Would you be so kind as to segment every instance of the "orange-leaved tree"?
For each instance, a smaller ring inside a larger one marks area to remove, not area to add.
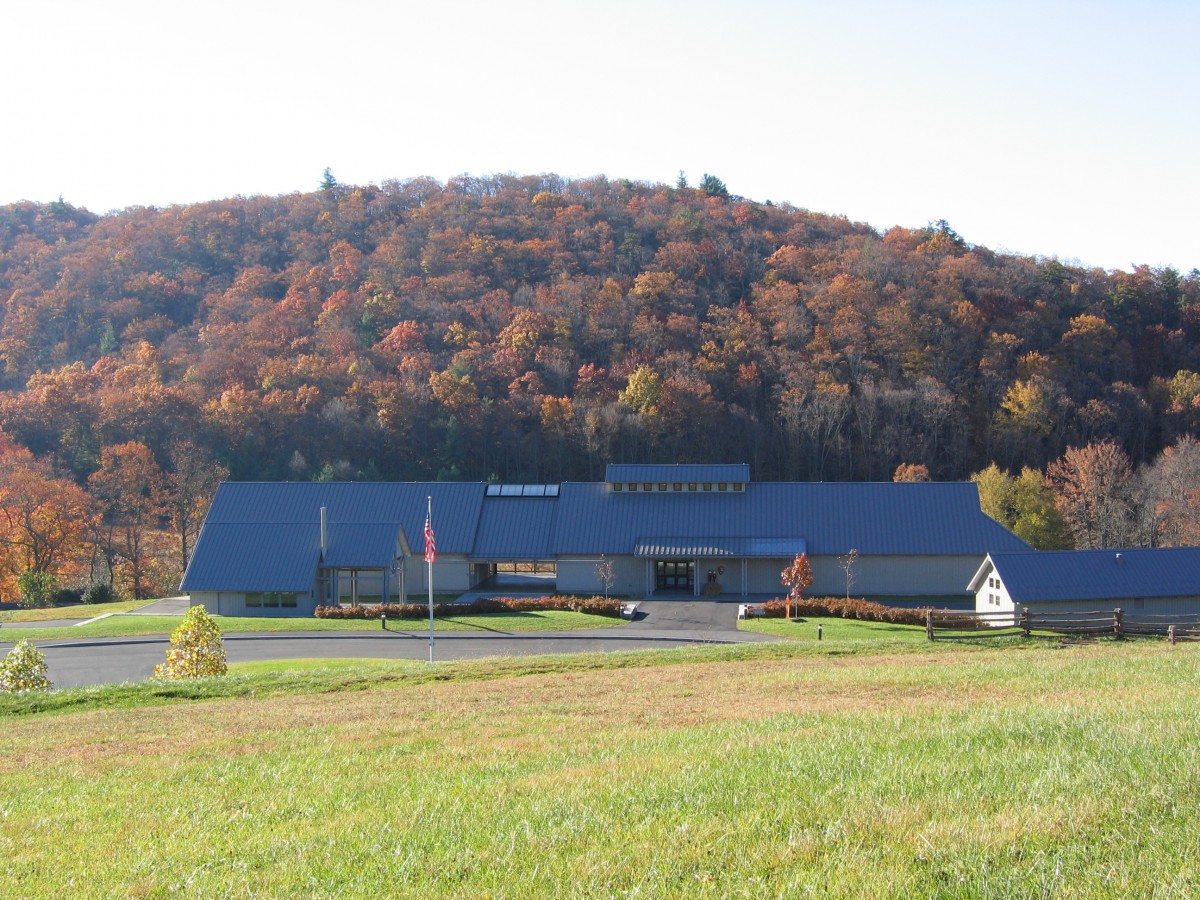
[[[0,568],[0,581],[6,592],[11,592],[17,577],[29,571],[54,580],[81,555],[88,529],[95,517],[93,502],[87,494],[69,479],[56,477],[47,463],[36,459],[26,449],[9,444],[0,437]]]
[[[787,617],[791,618],[791,604],[799,602],[803,597],[804,592],[813,583],[813,576],[810,562],[806,553],[801,553],[794,558],[793,564],[784,569],[781,575],[781,583],[789,588],[786,612]]]

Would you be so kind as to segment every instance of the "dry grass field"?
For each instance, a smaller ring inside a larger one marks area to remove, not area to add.
[[[241,672],[243,696],[39,714],[9,707],[0,735],[0,895],[18,897],[316,896],[557,897],[568,896],[1191,897],[1200,890],[1200,648],[1154,643],[935,649],[899,644],[854,649],[796,644],[429,665],[388,663],[294,664],[292,674]],[[255,696],[255,679],[269,677],[271,688]]]

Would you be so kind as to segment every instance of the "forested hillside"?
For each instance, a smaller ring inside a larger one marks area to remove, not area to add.
[[[1200,274],[1145,268],[1113,273],[994,253],[966,242],[945,224],[883,232],[843,219],[734,197],[711,175],[698,188],[551,176],[461,177],[444,184],[422,178],[367,187],[341,186],[331,177],[314,193],[95,215],[61,202],[0,207],[0,424],[14,454],[28,449],[45,475],[96,492],[117,461],[147,451],[161,478],[181,480],[180,465],[243,479],[489,479],[534,482],[597,478],[612,461],[745,461],[757,479],[890,479],[899,465],[924,466],[934,479],[963,479],[989,465],[1041,472],[1073,446],[1116,444],[1137,467],[1196,430],[1200,401]]]

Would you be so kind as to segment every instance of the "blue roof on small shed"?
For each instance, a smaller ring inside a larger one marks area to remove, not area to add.
[[[1200,548],[1128,549],[1073,551],[992,552],[990,560],[1010,597],[1017,603],[1039,602],[1090,601],[1164,597],[1200,596]],[[972,584],[980,581],[987,563]]]
[[[683,483],[687,482],[740,483],[744,484],[750,482],[750,472],[748,464],[609,464],[606,469],[606,482],[611,483]]]

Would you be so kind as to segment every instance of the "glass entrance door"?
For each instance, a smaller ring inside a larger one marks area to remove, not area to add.
[[[656,560],[656,590],[661,591],[694,593],[694,560]]]

